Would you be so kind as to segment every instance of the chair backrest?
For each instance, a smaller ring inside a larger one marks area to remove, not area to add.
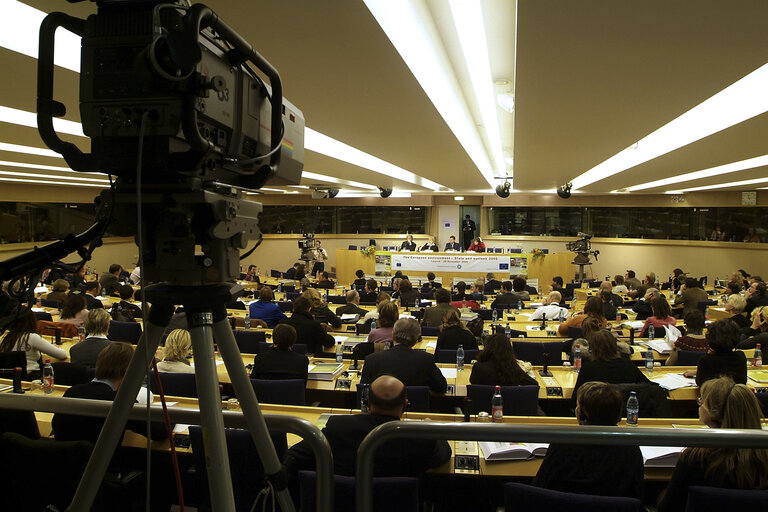
[[[259,379],[250,379],[258,400],[261,403],[265,403],[289,405],[297,405],[301,406],[305,405],[305,390],[306,384],[304,380],[300,379],[273,380]]]
[[[250,510],[258,494],[264,487],[264,469],[249,430],[225,429],[225,434],[228,454],[232,485],[234,493],[236,510]],[[201,501],[210,507],[210,497],[208,492],[207,473],[202,430],[200,426],[190,426],[189,430],[196,471],[197,484],[202,493]],[[271,432],[270,435],[279,459],[281,459],[287,450],[286,433]]]
[[[503,253],[503,248],[495,248],[494,251],[494,253]]]
[[[627,383],[617,384],[617,386],[622,393],[623,399],[622,403],[626,403],[632,391],[636,391],[640,407],[639,413],[640,417],[650,418],[673,417],[667,391],[656,383],[648,382],[642,383]]]
[[[422,326],[421,328],[421,332],[422,336],[438,336],[440,331],[440,327],[436,327]]]
[[[282,284],[283,292],[288,293],[296,293],[296,286],[292,284]]]
[[[544,365],[544,353],[549,353],[547,364],[550,366],[562,366],[562,351],[563,345],[562,341],[544,342],[513,341],[512,345],[517,358],[529,362],[534,365]]]
[[[578,326],[569,326],[568,329],[568,337],[574,339],[575,339],[583,337],[583,331],[582,327]]]
[[[373,483],[373,495],[374,511],[379,512],[419,512],[419,479],[410,477],[376,477]],[[355,477],[334,475],[334,510],[356,510]],[[309,471],[299,471],[299,481],[301,510],[312,511],[317,509],[316,494],[316,473]]]
[[[0,409],[0,434],[6,432],[11,432],[22,435],[31,439],[36,439],[40,438],[40,433],[36,417],[34,411],[4,409]]]
[[[534,416],[538,414],[538,402],[539,386],[535,385],[527,385],[523,386],[502,386],[502,392],[504,415],[530,416]],[[488,385],[467,385],[467,396],[471,401],[470,413],[476,414],[482,411],[491,412],[492,398],[494,394],[494,386]]]
[[[745,490],[698,486],[691,486],[688,490],[688,497],[687,501],[686,512],[707,512],[717,510],[746,510],[763,511],[768,510],[768,491],[764,490]]]
[[[38,321],[53,321],[52,315],[48,312],[44,311],[34,311],[35,316]]]
[[[270,277],[275,278],[282,278],[282,272],[274,269],[270,269]]]
[[[246,304],[243,302],[236,300],[235,301],[229,302],[226,303],[226,307],[227,309],[240,310],[246,310],[247,308]]]
[[[372,354],[375,350],[375,344],[370,342],[362,342],[364,343],[359,343],[354,346],[352,352],[352,356],[353,360],[357,360],[359,362],[364,360],[366,356]]]
[[[266,341],[266,335],[265,331],[253,330],[235,330],[234,335],[236,342],[241,353],[250,354],[255,354],[259,352],[259,344]]]
[[[26,368],[26,355],[25,351],[12,351],[8,352],[0,352],[0,368],[10,370],[7,372],[2,372],[2,378],[13,379],[13,369],[17,367],[22,368],[22,379],[25,379],[27,375]]]
[[[274,346],[272,342],[264,341],[258,343],[258,349],[257,353],[262,353],[268,350],[271,350]],[[307,354],[307,344],[295,343],[292,348],[293,351],[300,354]]]
[[[133,344],[137,344],[142,333],[141,323],[133,322],[122,322],[111,320],[107,337],[112,341],[118,341],[127,342]]]
[[[279,307],[282,312],[292,312],[293,308],[293,303],[290,301],[277,301],[276,303]]]
[[[158,372],[162,386],[165,395],[186,397],[198,398],[195,378],[195,374],[189,373]],[[150,371],[148,377],[150,384],[150,390],[154,393],[159,393],[153,371]]]
[[[42,335],[55,336],[57,329],[60,333],[61,337],[67,338],[71,338],[77,335],[77,327],[75,324],[67,322],[58,322],[39,320],[37,323],[37,330],[38,334]]]
[[[573,298],[574,294],[574,290],[581,287],[580,283],[566,283],[564,288],[565,294],[566,295],[562,298],[564,299],[568,299],[569,300]]]
[[[60,308],[61,306],[61,302],[57,300],[47,299],[41,299],[41,305],[42,307],[55,308]]]
[[[357,250],[357,246],[355,245],[348,245],[348,250]]]
[[[477,314],[478,314],[478,317],[482,319],[487,321],[492,319],[492,310],[490,309],[473,309],[472,311]]]
[[[705,351],[696,351],[680,350],[678,353],[678,358],[676,364],[678,366],[697,366],[699,361],[706,353]]]
[[[346,297],[343,295],[328,295],[328,302],[334,304],[342,304],[340,305],[346,304]]]
[[[561,509],[571,512],[639,512],[642,504],[640,500],[634,498],[603,496],[569,493],[551,490],[518,483],[506,483],[504,487],[505,511],[524,510],[528,512],[546,512]]]
[[[447,349],[435,350],[435,355],[436,363],[449,363],[456,364],[457,350]],[[466,364],[476,359],[480,351],[477,349],[466,349],[465,351],[464,360]]]
[[[52,366],[54,373],[55,383],[61,385],[72,386],[89,382],[95,377],[95,369],[77,363],[57,362],[53,362]]]

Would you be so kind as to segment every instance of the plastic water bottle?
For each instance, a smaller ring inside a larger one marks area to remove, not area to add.
[[[343,344],[341,341],[337,342],[336,353],[336,362],[338,363],[342,363],[343,361]]]
[[[81,323],[77,329],[77,330],[79,341],[84,341],[86,338],[86,332],[84,327]]]
[[[464,350],[462,345],[461,344],[458,346],[457,353],[457,359],[456,361],[457,371],[463,371],[464,367],[464,361],[465,355]]]
[[[377,328],[377,324],[375,319],[373,319],[371,323],[371,331]]]
[[[497,320],[498,318],[498,311],[495,309],[493,309],[492,314],[492,321],[494,324]]]
[[[54,387],[54,372],[50,360],[46,359],[42,370],[42,374],[43,388],[45,394],[49,394],[53,393]]]
[[[648,329],[648,336],[649,340],[654,340],[655,336],[655,327],[652,325],[650,325]]]
[[[360,408],[362,414],[368,413],[369,391],[370,384],[360,384],[361,389],[360,400]]]
[[[646,352],[646,359],[645,364],[647,372],[650,373],[653,371],[654,365],[654,361],[653,350],[649,347]]]
[[[503,422],[503,400],[501,392],[501,386],[496,385],[495,388],[494,394],[492,398],[492,422]]]
[[[283,292],[283,286],[281,282],[278,285],[278,292],[281,293]]]
[[[756,368],[761,368],[762,366],[762,357],[761,344],[757,343],[754,352],[753,362],[753,366]]]
[[[511,334],[511,328],[509,323],[507,322],[506,326],[505,327],[505,335],[509,338]]]
[[[629,398],[627,402],[627,425],[632,426],[637,426],[638,424],[639,403],[636,392],[632,391]]]
[[[250,317],[249,313],[246,313],[244,320],[244,326],[245,330],[249,330],[250,328]]]
[[[42,308],[41,298],[41,294],[38,294],[36,298],[36,307],[38,308]]]
[[[571,305],[571,309],[574,311],[576,310],[577,302],[577,298],[576,300],[575,294]]]
[[[565,310],[564,308],[560,308],[559,313],[559,322],[561,322],[561,323],[565,321]]]
[[[580,344],[576,344],[573,355],[573,366],[574,372],[578,373],[580,371],[582,364],[582,360],[581,349]]]
[[[518,313],[519,312],[523,311],[522,310],[522,301],[518,301],[517,306]]]

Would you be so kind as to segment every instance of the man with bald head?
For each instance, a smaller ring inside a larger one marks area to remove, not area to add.
[[[623,299],[618,295],[613,292],[613,287],[611,281],[604,281],[599,285],[600,292],[607,292],[610,296],[610,301],[616,309],[623,306]]]
[[[350,314],[364,316],[368,311],[359,307],[360,300],[360,296],[358,292],[354,290],[346,292],[346,304],[337,308],[335,312],[339,317],[345,314]]]
[[[529,319],[530,321],[547,320],[557,320],[563,318],[567,315],[567,309],[559,305],[562,299],[561,293],[557,291],[551,291],[545,301],[545,305],[541,306],[533,313]]]
[[[386,422],[399,420],[407,406],[407,391],[403,382],[389,375],[382,375],[371,383],[369,391],[369,414],[331,415],[323,431],[330,444],[334,461],[334,473],[338,475],[355,476],[357,451],[362,441],[371,430]],[[429,468],[441,465],[450,459],[451,451],[446,441],[398,439],[388,442],[377,450],[374,465],[375,476],[420,476]],[[302,441],[287,451],[282,461],[292,478],[301,470],[315,470],[314,456],[309,445]]]
[[[638,300],[632,308],[637,314],[636,320],[645,320],[653,315],[651,306],[651,302],[661,294],[657,288],[648,288],[645,292],[644,296]]]

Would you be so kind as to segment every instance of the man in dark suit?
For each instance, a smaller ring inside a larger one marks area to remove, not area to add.
[[[326,289],[332,289],[335,287],[335,283],[329,279],[329,273],[324,271],[321,273],[317,283],[317,288]]]
[[[436,288],[442,288],[442,284],[435,281],[436,275],[431,271],[427,273],[427,277],[428,281],[422,285],[421,293],[433,293]]]
[[[486,282],[484,288],[486,294],[494,293],[501,288],[501,282],[496,279],[494,274],[490,272],[486,274]]]
[[[70,355],[71,363],[76,364],[81,364],[91,368],[95,366],[98,356],[102,350],[112,343],[107,337],[111,318],[110,314],[103,308],[90,310],[84,324],[87,335],[86,339],[72,346],[70,350]]]
[[[613,293],[613,287],[611,281],[603,281],[599,288],[600,292],[607,292],[610,296],[610,301],[615,308],[619,308],[623,306],[624,300],[617,294]]]
[[[512,292],[513,284],[511,281],[504,281],[501,285],[501,290],[494,300],[491,305],[492,309],[512,306],[516,306],[520,301],[520,296]]]
[[[425,309],[421,325],[428,327],[439,327],[442,323],[444,315],[450,311],[454,311],[458,312],[458,309],[451,305],[451,296],[449,290],[442,288],[437,288],[434,293],[436,304],[434,307],[429,307]]]
[[[295,264],[284,273],[284,278],[287,279],[295,279],[297,271],[300,265],[299,263],[293,263]]]
[[[451,236],[449,237],[449,241],[445,246],[445,251],[461,251],[462,247],[461,246],[456,240],[455,236]]]
[[[658,289],[654,288],[650,288],[645,291],[644,296],[638,300],[632,307],[632,310],[637,313],[636,320],[645,320],[653,315],[651,303],[655,298],[659,297],[660,293]]]
[[[358,292],[354,290],[352,290],[346,293],[346,304],[337,308],[335,314],[340,317],[345,314],[356,314],[361,316],[361,317],[368,313],[368,311],[359,307],[360,300],[360,296]]]
[[[391,375],[403,382],[407,386],[428,386],[431,391],[438,393],[445,393],[447,389],[447,381],[435,363],[434,356],[426,352],[415,351],[411,348],[421,339],[421,328],[416,320],[409,318],[400,318],[393,327],[393,348],[371,354],[366,357],[360,379],[363,384],[372,382],[381,375]]]
[[[332,415],[328,420],[323,432],[329,443],[333,454],[334,474],[348,476],[355,476],[357,453],[359,446],[368,433],[376,427],[387,422],[399,420],[407,405],[406,387],[403,382],[392,376],[384,375],[375,379],[371,384],[368,395],[369,414],[345,415]],[[374,476],[420,476],[430,468],[440,466],[450,459],[451,451],[446,441],[406,439],[397,439],[386,443],[377,450],[374,463]],[[299,470],[315,470],[314,453],[304,440],[290,449],[283,458],[283,462],[289,474],[295,478]]]
[[[472,243],[475,237],[475,233],[476,227],[475,222],[471,220],[470,214],[467,214],[463,222],[462,226],[464,249],[466,250]]]
[[[407,237],[405,241],[403,241],[399,249],[401,251],[415,251],[416,249],[416,244],[413,240],[413,236],[411,235],[407,235]]]
[[[366,280],[365,288],[365,292],[360,295],[360,302],[369,303],[375,304],[378,296],[378,292],[377,291],[378,285],[377,281],[373,279]]]
[[[109,271],[102,274],[99,280],[99,283],[105,295],[111,295],[116,292],[120,285],[119,276],[122,270],[122,266],[118,264],[113,264],[109,266]]]
[[[85,291],[86,307],[88,310],[97,309],[103,309],[104,307],[102,302],[95,297],[99,295],[101,287],[98,281],[87,281],[85,284]]]
[[[273,347],[255,356],[251,378],[258,379],[301,379],[307,381],[309,360],[306,356],[293,351],[292,348],[297,339],[297,332],[292,326],[284,323],[276,326],[273,331]]]
[[[320,322],[316,321],[310,313],[311,305],[308,299],[299,296],[294,302],[292,316],[279,323],[286,323],[294,327],[297,333],[297,339],[299,343],[307,344],[307,352],[321,356],[324,348],[335,346],[335,340],[333,336],[327,334]]]

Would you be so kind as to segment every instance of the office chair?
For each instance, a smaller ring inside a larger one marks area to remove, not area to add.
[[[35,316],[38,321],[47,321],[52,322],[53,320],[52,316],[49,312],[43,311],[34,311]]]
[[[690,486],[688,492],[688,499],[686,508],[686,512],[705,512],[717,510],[748,510],[763,511],[768,510],[768,491],[764,490],[745,490],[698,486]]]
[[[457,359],[457,350],[451,349],[441,349],[435,351],[435,355],[436,363],[441,363],[456,364]],[[464,362],[469,363],[474,360],[476,360],[480,350],[478,349],[464,349]]]
[[[259,352],[259,344],[266,341],[266,335],[265,331],[247,330],[234,330],[234,336],[240,352],[244,354],[255,354]]]
[[[634,498],[591,495],[561,492],[518,483],[508,483],[504,485],[505,508],[507,512],[521,511],[532,512],[547,512],[560,509],[572,512],[639,512],[642,504],[640,500]]]
[[[678,353],[678,358],[675,366],[697,366],[699,361],[706,353],[705,351],[697,351],[680,350]]]
[[[250,379],[258,400],[261,403],[304,406],[306,404],[305,397],[305,392],[306,384],[304,380],[300,379],[276,380]]]
[[[373,503],[375,512],[419,512],[419,478],[407,477],[376,477],[373,484]],[[355,477],[334,475],[334,510],[356,510]],[[299,471],[300,499],[301,509],[311,511],[316,510],[316,473],[311,471]]]
[[[270,341],[262,341],[258,343],[257,352],[255,353],[262,353],[273,348],[274,344]],[[295,343],[292,347],[293,351],[300,354],[306,354],[307,350],[307,344]]]
[[[175,396],[197,398],[197,391],[195,378],[195,374],[191,373],[158,372],[159,377],[161,382],[164,394],[170,396]],[[148,377],[151,391],[156,394],[159,392],[153,370],[150,370]]]
[[[90,382],[94,377],[95,373],[95,369],[91,368],[79,363],[53,362],[52,366],[54,373],[55,383],[61,385],[72,386]]]
[[[562,366],[562,355],[563,341],[542,342],[512,341],[512,345],[517,358],[529,362],[534,365],[545,365],[544,352],[549,354],[547,362],[548,366]]]
[[[538,403],[539,385],[525,385],[523,386],[502,386],[501,389],[503,401],[504,415],[513,416],[536,416],[538,413]],[[495,386],[487,385],[467,385],[467,396],[471,401],[470,414],[477,414],[482,411],[491,412],[492,397],[495,391]]]
[[[137,344],[142,333],[142,329],[140,324],[136,322],[122,322],[111,320],[107,337],[112,341],[118,341],[127,342],[133,344]]]

